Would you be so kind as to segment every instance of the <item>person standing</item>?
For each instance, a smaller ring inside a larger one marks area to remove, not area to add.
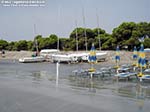
[[[5,53],[4,49],[2,49],[2,53],[1,54],[3,58],[5,57]]]

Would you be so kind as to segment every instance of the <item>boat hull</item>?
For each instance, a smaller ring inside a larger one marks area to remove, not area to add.
[[[24,58],[20,58],[19,61],[21,63],[30,63],[41,62],[45,61],[45,58],[43,57],[26,57]]]

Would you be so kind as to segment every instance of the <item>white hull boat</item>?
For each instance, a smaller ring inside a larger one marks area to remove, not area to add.
[[[124,68],[120,68],[117,70],[117,74],[113,75],[117,78],[120,79],[126,79],[133,78],[137,78],[137,73],[135,72],[131,72],[131,70],[130,72],[131,68],[126,67]]]
[[[71,56],[66,54],[55,54],[53,55],[52,56],[52,62],[56,62],[65,63],[71,63],[72,61]]]
[[[101,61],[101,60],[105,61],[107,57],[107,52],[98,52],[97,54],[96,52],[97,61]]]
[[[50,57],[54,54],[60,53],[59,52],[59,50],[55,49],[42,49],[40,52],[40,56],[46,57]]]
[[[41,62],[45,61],[45,58],[41,56],[36,56],[38,57],[27,57],[21,58],[20,57],[19,62],[24,63],[28,63]]]
[[[150,67],[149,69],[145,69],[143,73],[144,74],[141,78],[140,76],[140,81],[150,81]]]
[[[71,56],[72,60],[76,62],[76,60],[77,62],[79,58],[80,59],[85,62],[88,62],[89,60],[89,53],[75,53],[73,54],[68,54]],[[107,57],[107,52],[97,52],[96,55],[97,61],[105,60],[103,61],[105,61]]]
[[[88,62],[89,60],[89,53],[73,53],[69,54],[53,54],[52,57],[52,62],[63,62],[72,63],[80,61]],[[107,52],[98,52],[100,53],[96,53],[97,61],[104,60],[105,61],[107,56]]]

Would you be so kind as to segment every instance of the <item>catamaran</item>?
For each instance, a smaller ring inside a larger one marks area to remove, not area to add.
[[[101,72],[96,70],[94,67],[94,65],[97,61],[96,53],[95,48],[93,43],[89,54],[88,55],[88,62],[89,62],[91,66],[90,69],[80,69],[82,68],[73,71],[71,71],[77,75],[90,75],[92,79],[93,75],[97,75],[101,74]]]

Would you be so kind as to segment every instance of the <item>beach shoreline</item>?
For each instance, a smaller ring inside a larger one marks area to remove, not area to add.
[[[6,51],[4,57],[0,56],[0,60],[18,60],[20,58],[26,57],[30,57],[34,54],[36,53],[32,51]],[[120,51],[120,55],[121,61],[120,59],[120,64],[131,64],[133,62],[132,57],[133,53],[128,51]],[[106,61],[103,61],[99,63],[110,64],[115,64],[115,58],[114,60],[115,54],[117,52],[113,51],[104,51],[108,53],[107,54]],[[74,51],[69,51],[67,52],[61,51],[64,53],[71,53]],[[80,51],[78,52],[82,52],[84,51]]]

